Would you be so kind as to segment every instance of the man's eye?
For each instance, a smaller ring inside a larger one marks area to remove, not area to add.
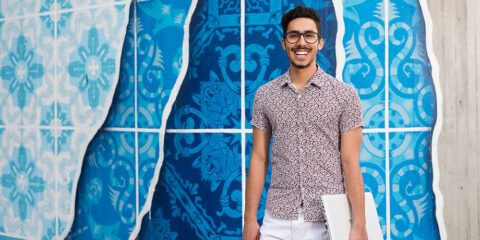
[[[299,34],[293,33],[288,35],[290,36],[288,37],[292,38],[296,38],[300,35]]]
[[[315,38],[315,34],[313,33],[307,33],[306,32],[305,37],[310,38]]]

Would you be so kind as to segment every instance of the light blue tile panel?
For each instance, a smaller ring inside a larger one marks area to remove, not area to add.
[[[28,129],[2,129],[1,133],[2,143],[0,158],[0,233],[5,235],[26,238],[40,238],[48,235],[52,230],[55,235],[55,222],[56,218],[55,211],[55,185],[56,175],[51,173],[55,168],[55,154],[51,151],[55,141],[49,141],[44,138],[48,135],[48,130]]]
[[[2,30],[5,34],[0,35],[2,44],[0,46],[0,75],[1,81],[0,92],[3,92],[2,105],[5,111],[2,111],[1,121],[7,125],[49,125],[44,110],[49,109],[54,103],[54,58],[52,49],[54,48],[53,37],[46,31],[42,31],[42,20],[38,17],[27,18],[14,20],[8,20],[3,23]]]
[[[390,127],[433,127],[436,115],[435,92],[432,77],[432,71],[426,48],[426,36],[424,19],[420,5],[417,0],[392,0],[390,3],[389,24],[389,35],[390,41],[389,45],[390,65],[389,91]]]
[[[440,239],[435,212],[435,204],[432,184],[431,145],[432,139],[431,132],[420,132],[410,133],[402,132],[400,133],[390,134],[390,189],[391,193],[390,202],[391,239]]]
[[[122,49],[123,36],[117,38],[117,34],[124,32],[127,21],[125,11],[126,5],[116,5],[77,11],[73,12],[70,18],[70,27],[61,32],[58,37],[58,51],[59,55],[58,72],[59,83],[58,88],[58,101],[63,107],[57,113],[64,114],[70,125],[81,127],[93,127],[109,107],[105,105],[107,98],[114,89],[117,79],[114,79],[117,67],[116,58]]]
[[[22,1],[14,0],[3,0],[0,2],[0,6],[1,14],[6,18],[16,17],[23,16],[32,16],[39,13],[40,11],[41,6],[45,0],[26,0]]]
[[[0,20],[0,106],[2,114],[0,118],[1,147],[0,162],[0,236],[53,239],[65,235],[73,221],[73,207],[81,164],[87,145],[106,117],[118,77],[121,49],[126,26],[128,5],[112,2],[106,5],[102,1],[102,7],[83,9],[72,8],[71,2],[46,0],[38,1],[14,1],[6,0],[0,2],[0,15],[7,18]],[[70,10],[59,13],[60,8]]]
[[[345,28],[345,34],[343,40],[346,58],[343,70],[343,81],[354,85],[362,101],[365,128],[385,128],[385,47],[384,6],[383,1],[379,0],[362,0],[358,1],[354,0],[347,0],[343,2],[343,12]]]

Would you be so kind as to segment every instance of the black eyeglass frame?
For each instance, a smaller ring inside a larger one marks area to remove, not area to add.
[[[284,38],[288,43],[293,44],[297,43],[300,39],[300,38],[302,35],[306,43],[312,44],[317,43],[321,38],[321,34],[317,32],[311,31],[307,31],[303,33],[301,33],[297,31],[291,31],[284,34]],[[287,35],[291,33],[295,33],[299,35],[300,35],[297,40],[298,41],[292,42],[288,41],[287,36]],[[305,35],[306,34],[312,34],[312,33],[317,35],[317,38],[315,42],[310,42],[306,40]]]

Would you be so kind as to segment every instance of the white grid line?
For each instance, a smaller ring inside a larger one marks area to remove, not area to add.
[[[389,130],[390,132],[389,124],[389,34],[389,11],[390,0],[385,0],[384,3],[385,18],[384,22],[385,30],[385,65],[384,69],[385,73],[385,115],[385,143],[385,172],[386,194],[386,232],[387,240],[391,240],[390,231],[390,184],[390,167],[389,160],[390,162],[389,153],[390,149],[389,142]]]
[[[55,158],[54,156],[55,161],[54,165],[55,173],[54,172],[55,178],[55,196],[54,200],[55,208],[55,238],[59,240],[58,216],[59,212],[58,191],[58,160],[59,162],[58,153],[58,138],[59,130],[57,129],[58,125],[57,121],[58,111],[58,102],[57,98],[58,90],[58,83],[57,60],[58,62],[57,55],[58,46],[57,33],[58,27],[57,23],[58,17],[57,0],[54,0],[55,7],[54,8],[54,51],[54,109],[54,125],[56,129],[54,130],[55,134],[54,148]]]
[[[132,0],[133,8],[133,12],[134,18],[133,22],[134,26],[134,90],[134,114],[135,148],[135,174],[136,178],[135,181],[136,209],[136,221],[138,220],[139,214],[139,182],[138,178],[139,174],[139,170],[138,143],[138,105],[138,97],[137,93],[138,87],[138,79],[137,75],[138,71],[137,66],[137,4],[136,0]],[[128,27],[127,30],[128,32]]]
[[[122,1],[107,3],[102,4],[98,4],[82,7],[57,10],[56,7],[54,11],[50,11],[34,13],[21,16],[17,16],[7,17],[0,18],[0,22],[12,21],[17,20],[32,18],[54,14],[60,14],[74,12],[88,10],[94,9],[103,8],[119,5],[124,5],[128,4],[131,0],[127,1]]]
[[[243,231],[244,221],[245,204],[246,176],[246,158],[245,154],[246,149],[245,120],[245,64],[245,0],[241,0],[240,30],[241,60],[241,156],[242,160],[241,164],[242,184],[242,229]]]

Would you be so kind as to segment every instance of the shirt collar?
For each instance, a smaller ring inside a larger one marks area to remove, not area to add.
[[[319,87],[324,86],[327,80],[325,76],[326,74],[317,63],[317,69],[316,71],[309,81],[305,86],[306,87],[310,85],[311,84],[313,84]],[[289,69],[284,75],[284,76],[280,82],[280,86],[282,87],[290,83],[294,84],[293,83],[290,73]]]

